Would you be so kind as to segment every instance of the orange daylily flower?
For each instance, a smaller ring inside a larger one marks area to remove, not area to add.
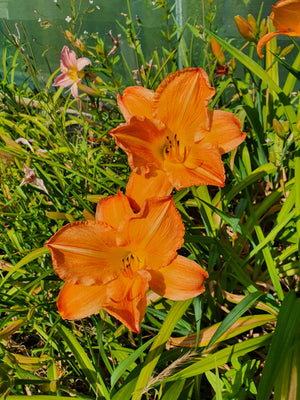
[[[183,243],[184,226],[171,196],[148,199],[144,204],[140,212],[134,213],[126,196],[120,192],[116,195],[99,200],[94,221],[84,221],[71,223],[60,229],[45,245],[51,250],[54,269],[61,279],[66,281],[58,297],[58,310],[64,319],[80,319],[98,312],[100,307],[118,319],[133,332],[139,332],[141,321],[145,313],[147,304],[146,293],[150,287],[157,294],[173,300],[184,300],[198,295],[205,290],[203,282],[209,275],[195,262],[176,253]]]
[[[169,195],[174,187],[178,190],[191,186],[208,185],[225,186],[225,173],[221,155],[234,149],[244,140],[246,135],[241,132],[241,123],[233,114],[223,111],[209,111],[208,102],[216,92],[209,84],[208,75],[200,68],[188,68],[171,74],[160,84],[155,92],[142,87],[129,87],[125,89],[122,97],[118,95],[118,104],[126,122],[109,132],[115,139],[117,144],[127,153],[129,165],[133,171],[130,177],[126,195],[135,200],[136,209],[139,209],[147,197]]]
[[[264,47],[268,41],[275,37],[279,35],[283,35],[295,37],[300,37],[300,0],[281,0],[274,6],[272,6],[273,10],[270,17],[276,30],[275,32],[271,32],[263,36],[258,43],[257,48],[257,52],[259,57],[263,57],[261,52]]]

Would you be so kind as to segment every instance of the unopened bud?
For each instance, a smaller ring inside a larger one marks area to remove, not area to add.
[[[255,30],[249,22],[240,16],[238,15],[234,17],[236,25],[239,31],[239,32],[244,39],[250,42],[257,42],[257,40]]]
[[[252,14],[248,14],[247,20],[249,24],[253,30],[253,32],[255,36],[256,37],[258,33],[258,28],[256,19],[254,18]]]
[[[95,88],[92,88],[83,84],[78,84],[78,88],[83,92],[85,93],[89,96],[94,97],[98,97],[100,96],[100,92]]]
[[[65,33],[65,35],[68,41],[72,43],[74,42],[75,38],[74,36],[70,31],[66,30]]]
[[[221,47],[217,41],[215,39],[211,38],[210,41],[212,51],[217,60],[220,65],[224,65],[225,63],[225,57]]]
[[[103,85],[101,86],[105,85],[104,81],[92,71],[88,71],[85,73],[85,77],[89,79],[94,82],[94,83],[98,85]]]
[[[273,163],[274,165],[276,162],[276,155],[274,151],[270,151],[269,154],[269,162]]]
[[[229,65],[230,63],[230,68],[229,68],[232,73],[236,68],[236,62],[234,58],[231,58],[230,62]]]
[[[103,56],[105,52],[104,49],[104,42],[100,39],[98,39],[96,46],[96,52],[98,56],[99,58],[99,56]]]
[[[294,48],[295,47],[294,44],[291,44],[287,46],[280,52],[279,57],[282,58],[283,58],[291,52]]]
[[[300,119],[299,119],[295,127],[295,129],[293,133],[295,138],[296,138],[297,140],[300,135]]]
[[[86,51],[86,49],[83,43],[77,38],[76,39],[74,45],[77,48],[81,51],[84,52]]]
[[[273,129],[275,133],[280,139],[285,140],[287,136],[288,130],[288,126],[286,126],[286,121],[282,123],[276,119],[273,119]]]
[[[258,37],[259,39],[265,35],[266,35],[268,31],[267,22],[265,18],[263,19],[262,20],[260,24]]]

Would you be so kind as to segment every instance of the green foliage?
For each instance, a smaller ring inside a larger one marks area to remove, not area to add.
[[[299,290],[300,178],[299,127],[300,106],[297,81],[300,59],[297,47],[293,48],[294,60],[291,64],[274,54],[262,61],[256,58],[253,43],[241,49],[215,34],[214,17],[219,5],[210,1],[206,20],[209,30],[202,27],[192,19],[180,26],[172,2],[158,0],[148,6],[163,18],[165,46],[159,49],[154,47],[150,63],[146,61],[143,45],[143,15],[140,21],[132,18],[129,0],[125,23],[118,22],[129,46],[123,51],[115,37],[114,47],[102,37],[85,37],[80,32],[81,7],[81,2],[70,1],[73,22],[70,32],[61,32],[80,57],[89,57],[91,61],[80,97],[77,101],[61,88],[56,90],[52,87],[55,72],[46,83],[39,76],[33,52],[23,27],[18,41],[5,21],[2,30],[4,43],[0,88],[0,314],[0,398],[19,400],[31,395],[38,400],[53,400],[69,397],[85,399],[162,399],[267,399],[275,387],[275,398],[287,398],[299,374],[299,302],[295,295]],[[163,298],[155,299],[148,306],[140,335],[133,334],[111,316],[103,312],[81,321],[69,322],[61,320],[55,303],[62,283],[53,270],[48,250],[43,245],[64,223],[93,218],[98,199],[125,189],[129,174],[127,158],[107,133],[123,121],[115,100],[128,81],[154,90],[167,75],[183,66],[194,67],[204,63],[210,73],[211,82],[217,92],[210,106],[235,113],[241,121],[248,138],[237,151],[224,157],[227,177],[225,188],[197,187],[174,193],[174,200],[185,224],[186,230],[183,253],[206,268],[210,276],[205,293],[192,301],[174,303]],[[223,75],[216,74],[217,63],[207,44],[211,36],[221,45],[227,59],[233,57],[238,67]],[[22,84],[17,84],[14,77],[18,63],[29,76]],[[31,169],[39,180],[24,184],[24,164]],[[278,74],[282,67],[287,70],[287,78],[282,86]],[[202,46],[201,60],[195,59],[194,46]],[[131,70],[128,49],[134,54],[135,70]],[[24,57],[24,45],[31,57]]]

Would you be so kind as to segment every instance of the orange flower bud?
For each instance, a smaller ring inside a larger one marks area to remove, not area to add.
[[[241,17],[241,16],[238,15],[234,17],[236,25],[239,31],[239,32],[244,39],[250,42],[257,42],[256,33],[257,28],[256,21],[255,22],[255,29],[253,26],[253,21],[254,19],[251,15],[250,19],[248,15],[248,21]],[[250,21],[252,23],[249,23],[249,19]]]
[[[75,38],[74,36],[70,31],[66,30],[65,33],[65,35],[68,41],[72,43],[74,42]]]
[[[74,46],[79,49],[79,50],[83,52],[87,50],[86,49],[83,43],[77,38],[75,40]]]
[[[212,51],[217,60],[220,65],[224,65],[225,63],[225,57],[221,47],[217,41],[215,39],[211,38],[210,41]]]

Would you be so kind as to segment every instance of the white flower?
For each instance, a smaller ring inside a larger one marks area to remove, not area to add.
[[[89,0],[89,3],[92,4],[93,4],[93,0]]]
[[[38,20],[39,24],[42,20],[40,17]]]
[[[100,6],[96,5],[96,9],[99,10],[100,10]]]
[[[67,16],[65,19],[66,22],[68,23],[73,19],[69,16]]]

